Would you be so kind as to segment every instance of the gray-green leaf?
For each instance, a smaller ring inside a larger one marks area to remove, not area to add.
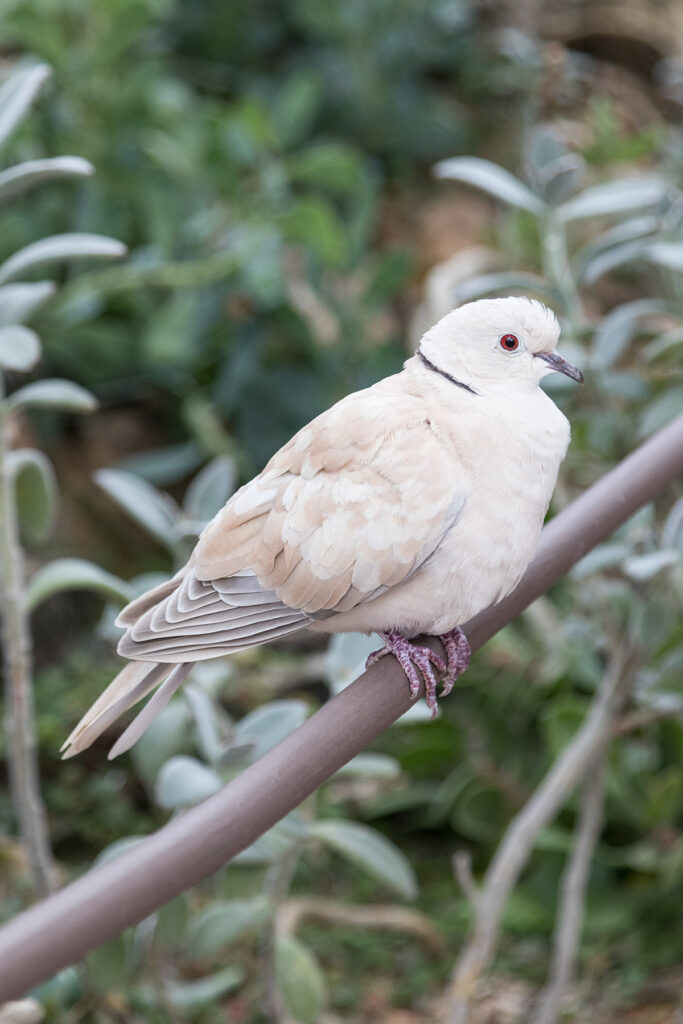
[[[0,327],[11,325],[21,324],[26,320],[46,301],[54,294],[56,287],[54,283],[49,281],[42,281],[33,283],[20,283],[10,284],[0,288]]]
[[[57,499],[57,484],[52,464],[45,454],[36,449],[13,449],[7,455],[10,471],[14,480],[16,501],[21,531],[32,541],[40,542],[48,536],[53,525]]]
[[[33,368],[39,360],[41,355],[41,345],[40,340],[36,332],[25,326],[12,325],[0,328],[0,368],[17,372],[27,372]]]
[[[19,250],[0,265],[0,283],[4,283],[48,264],[79,259],[117,259],[123,257],[127,251],[125,245],[117,240],[99,235],[83,233],[70,233],[44,238]]]
[[[33,382],[15,391],[8,399],[8,405],[13,408],[22,407],[31,407],[46,408],[75,413],[88,413],[97,408],[97,400],[92,394],[84,388],[70,381],[56,378]]]
[[[600,184],[585,190],[557,208],[557,215],[563,221],[568,221],[629,211],[653,206],[661,200],[669,186],[664,179],[653,176],[642,176]]]
[[[158,774],[155,787],[155,797],[158,805],[166,809],[176,809],[188,807],[200,802],[219,790],[222,784],[220,776],[212,769],[195,758],[179,754],[167,761],[161,768]]]
[[[208,907],[191,918],[187,932],[187,944],[193,958],[204,959],[222,953],[226,948],[250,935],[257,933],[269,918],[272,912],[271,907],[265,897],[258,895],[248,899],[215,900]]]
[[[33,610],[41,603],[55,594],[71,590],[90,590],[95,591],[108,598],[124,603],[130,600],[132,596],[131,590],[124,581],[87,560],[76,558],[65,558],[55,560],[38,569],[29,582],[26,593],[26,603],[29,610]]]
[[[0,145],[5,142],[24,116],[40,89],[52,72],[47,64],[39,64],[17,70],[0,88]]]
[[[594,339],[594,364],[602,368],[611,367],[622,354],[631,340],[637,335],[641,327],[641,317],[672,312],[673,307],[663,299],[643,299],[624,304],[611,311],[596,328]]]
[[[211,520],[225,504],[234,491],[236,478],[236,472],[233,460],[226,456],[218,456],[202,468],[188,487],[183,504],[183,509],[189,520],[202,525]]]
[[[683,243],[677,242],[655,242],[648,246],[646,252],[646,256],[650,261],[667,268],[676,271],[683,271]]]
[[[113,499],[121,507],[139,524],[165,547],[173,552],[177,535],[176,525],[180,517],[180,509],[170,496],[160,491],[145,480],[123,470],[101,469],[94,473],[95,480]]]
[[[28,161],[0,172],[0,204],[31,188],[48,181],[62,178],[81,177],[86,177],[94,173],[94,168],[87,160],[73,156],[58,157]]]
[[[414,899],[418,891],[416,878],[412,867],[407,859],[396,846],[375,830],[354,822],[339,820],[321,820],[310,824],[310,833],[356,864],[377,880],[405,899]]]
[[[234,731],[234,738],[240,741],[252,740],[255,744],[252,760],[259,758],[302,724],[307,716],[308,709],[306,704],[299,700],[282,700],[271,702],[252,711],[238,722]]]
[[[300,940],[286,936],[278,936],[275,946],[275,967],[277,983],[289,1013],[299,1024],[316,1024],[327,1003],[327,993],[324,977],[317,961],[312,952]]]
[[[193,1008],[215,1002],[221,997],[238,988],[244,979],[244,971],[242,967],[232,965],[224,968],[213,974],[196,980],[183,982],[166,980],[162,980],[164,996],[177,1008],[189,1010]],[[134,989],[135,996],[149,1006],[158,1007],[158,989],[154,986],[144,984]]]
[[[478,188],[506,203],[526,210],[538,216],[544,212],[545,204],[519,179],[504,169],[489,161],[471,157],[461,157],[444,160],[435,165],[434,173],[437,178],[458,180]]]
[[[640,581],[649,580],[663,570],[679,563],[681,559],[681,553],[675,550],[659,550],[640,555],[634,555],[626,559],[623,565],[624,572],[633,579]]]
[[[468,279],[457,285],[453,297],[456,304],[472,301],[482,296],[502,292],[508,294],[512,291],[522,290],[545,296],[556,295],[549,283],[543,278],[535,274],[519,272],[502,272],[498,273],[481,274]]]

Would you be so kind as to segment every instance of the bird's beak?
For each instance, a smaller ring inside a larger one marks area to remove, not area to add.
[[[536,357],[541,359],[549,365],[551,369],[559,372],[579,383],[584,383],[584,378],[582,372],[576,367],[555,352],[542,352],[536,353]]]

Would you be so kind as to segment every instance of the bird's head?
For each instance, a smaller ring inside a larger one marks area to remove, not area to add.
[[[547,373],[557,371],[579,382],[584,381],[581,372],[556,352],[560,328],[554,313],[539,302],[519,297],[476,300],[451,311],[425,334],[418,349],[418,354],[435,369],[481,393],[508,389],[513,387],[522,389],[536,387]]]

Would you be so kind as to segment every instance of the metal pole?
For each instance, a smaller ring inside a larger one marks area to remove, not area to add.
[[[411,702],[405,678],[394,660],[387,657],[324,706],[303,725],[217,793],[155,833],[128,852],[98,868],[22,914],[0,930],[0,1001],[16,998],[63,967],[81,959],[89,951],[152,913],[155,909],[217,870],[295,807],[407,710]],[[465,626],[474,651],[567,572],[572,565],[641,507],[663,491],[683,469],[683,414],[640,447],[552,520],[543,532],[536,557],[514,594]]]

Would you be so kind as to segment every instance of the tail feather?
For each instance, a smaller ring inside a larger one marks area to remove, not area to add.
[[[164,679],[171,670],[171,665],[137,661],[131,661],[122,669],[78,723],[61,748],[64,759],[71,757],[85,749],[113,723],[121,714],[140,700]]]
[[[166,705],[176,691],[186,679],[194,663],[184,663],[176,666],[168,677],[156,691],[144,707],[121,735],[108,754],[110,760],[131,748],[143,734],[156,716]]]

